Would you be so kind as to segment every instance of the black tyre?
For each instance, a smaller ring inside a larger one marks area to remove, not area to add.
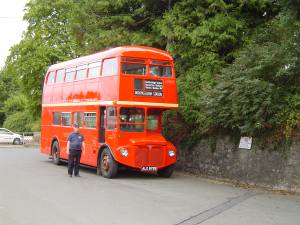
[[[96,174],[100,176],[102,175],[101,170],[101,156],[99,156],[98,159],[97,163]]]
[[[13,140],[13,144],[16,145],[20,145],[21,143],[21,142],[20,138],[16,138]]]
[[[105,148],[102,152],[100,158],[100,171],[102,176],[106,178],[112,178],[116,177],[118,170],[118,164],[113,157],[109,149],[107,148]]]
[[[54,164],[59,165],[61,163],[60,160],[60,150],[59,145],[57,141],[54,141],[52,145],[51,152],[52,156],[52,160]]]
[[[171,177],[172,173],[173,173],[175,168],[175,164],[168,166],[162,169],[158,170],[158,173],[157,171],[158,176],[167,178]]]

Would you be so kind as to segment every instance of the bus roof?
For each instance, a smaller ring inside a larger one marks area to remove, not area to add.
[[[125,57],[146,58],[164,60],[166,60],[170,61],[174,59],[172,57],[168,52],[154,48],[143,46],[121,46],[123,47],[118,47],[109,49],[102,51],[86,56],[81,57],[67,61],[62,62],[57,64],[55,64],[49,67],[49,70],[54,70],[67,67],[70,67],[90,62],[99,60],[99,59],[116,57],[120,56]]]

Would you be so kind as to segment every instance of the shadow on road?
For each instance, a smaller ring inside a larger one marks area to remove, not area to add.
[[[146,173],[138,171],[132,170],[125,168],[120,168],[117,175],[116,179],[141,179],[139,178],[148,179],[165,179],[158,176],[156,174]],[[80,166],[80,171],[82,171],[82,172],[96,176],[97,176],[96,172],[96,168],[90,167],[83,165]],[[50,160],[46,160],[40,161],[49,164],[53,164],[52,166],[56,166],[58,165],[54,165],[53,162],[49,159]],[[67,162],[61,162],[61,164],[59,166],[65,167],[66,171],[67,169]]]

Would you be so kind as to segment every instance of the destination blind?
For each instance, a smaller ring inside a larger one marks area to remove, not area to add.
[[[145,96],[162,97],[163,95],[163,81],[161,80],[149,80],[135,79],[134,82],[134,95],[137,96]]]

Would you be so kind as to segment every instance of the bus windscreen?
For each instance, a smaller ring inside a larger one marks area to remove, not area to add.
[[[120,110],[120,130],[126,132],[144,132],[144,117],[145,113],[143,108],[128,108],[122,107]]]

